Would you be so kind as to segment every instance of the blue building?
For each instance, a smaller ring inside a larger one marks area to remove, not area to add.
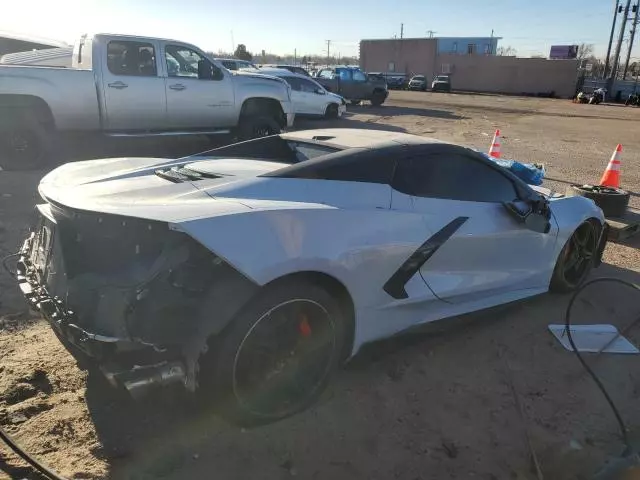
[[[433,37],[437,42],[437,54],[458,54],[467,55],[471,54],[486,55],[496,55],[498,42],[501,37]]]

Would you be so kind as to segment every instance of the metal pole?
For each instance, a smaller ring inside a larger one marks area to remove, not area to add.
[[[330,50],[330,46],[331,40],[327,40],[327,67],[329,66]]]
[[[400,38],[402,41],[403,37],[403,31],[404,25],[405,24],[401,23],[401,27]]]
[[[297,49],[294,48],[294,66],[297,65]]]
[[[616,0],[615,5],[609,42],[605,61],[605,65],[603,74],[603,78],[607,78],[609,67],[609,62],[611,51],[613,40],[615,29],[619,5],[620,0]]]
[[[620,28],[619,35],[614,56],[611,74],[608,79],[607,84],[607,90],[610,95],[614,82],[617,77],[617,69],[618,71],[620,52],[626,26],[626,22],[631,4],[631,0],[627,0],[627,3],[623,15],[623,20]]]
[[[636,31],[636,27],[638,23],[638,10],[640,10],[640,1],[635,7],[635,12],[630,32],[630,36],[628,48],[627,55],[623,72],[623,79],[626,79],[629,63],[635,35]]]

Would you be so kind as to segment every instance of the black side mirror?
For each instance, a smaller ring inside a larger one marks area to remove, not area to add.
[[[551,226],[550,220],[551,214],[549,207],[548,202],[545,198],[541,197],[528,200],[517,200],[510,202],[504,202],[503,205],[506,209],[517,222],[522,223],[530,230],[540,233],[549,233]]]
[[[213,80],[214,78],[213,65],[205,60],[198,60],[198,79],[205,80]]]

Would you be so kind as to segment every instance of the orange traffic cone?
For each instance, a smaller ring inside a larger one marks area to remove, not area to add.
[[[500,130],[499,129],[495,131],[495,132],[493,140],[489,150],[489,156],[496,158],[500,158],[501,156]]]
[[[620,171],[621,163],[622,145],[618,144],[606,168],[600,181],[600,185],[609,187],[618,188],[620,187]]]

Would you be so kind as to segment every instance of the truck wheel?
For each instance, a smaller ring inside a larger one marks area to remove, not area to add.
[[[329,104],[326,108],[325,115],[324,115],[326,119],[337,119],[339,115],[339,111],[338,106],[337,104]]]
[[[246,140],[279,134],[282,130],[277,121],[271,117],[267,116],[262,116],[248,116],[240,120],[239,134],[240,140]]]
[[[0,124],[0,168],[4,170],[29,170],[43,168],[46,164],[46,156],[51,153],[51,136],[45,127],[34,119],[29,117],[25,117],[12,124]]]
[[[626,191],[619,189],[601,186],[585,185],[570,185],[566,191],[566,196],[580,196],[588,198],[592,200],[602,209],[603,213],[606,217],[620,217],[625,214],[630,198],[630,194]]]
[[[375,106],[379,106],[383,104],[386,98],[384,92],[380,91],[374,91],[370,100],[372,105]]]

